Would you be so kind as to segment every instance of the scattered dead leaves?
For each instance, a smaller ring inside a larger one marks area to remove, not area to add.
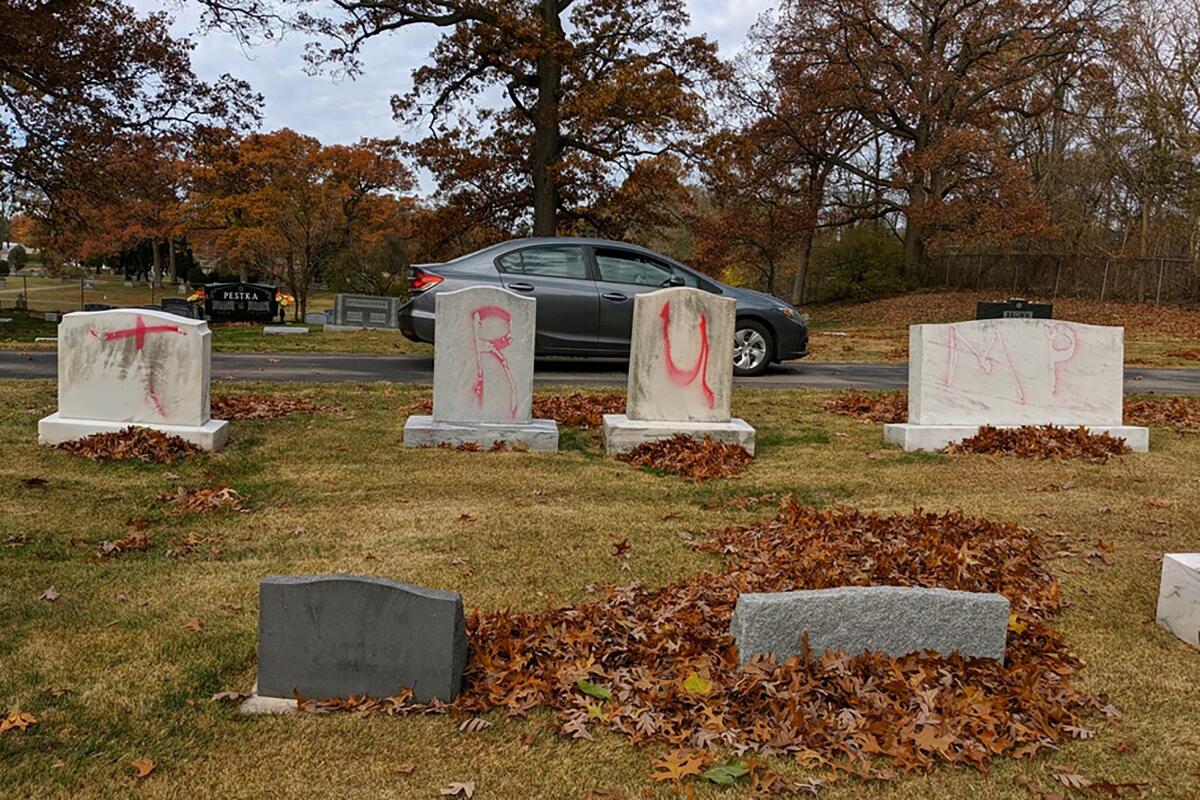
[[[1047,621],[1063,604],[1056,579],[1045,569],[1046,547],[1027,530],[955,513],[882,516],[850,509],[815,510],[787,499],[772,520],[720,530],[700,548],[730,557],[726,567],[651,591],[638,584],[603,588],[602,599],[539,613],[474,613],[467,622],[472,654],[456,709],[473,715],[501,707],[516,717],[546,705],[558,711],[560,735],[591,740],[593,727],[608,727],[638,743],[661,742],[681,751],[727,747],[740,757],[748,751],[797,754],[804,762],[868,777],[887,777],[890,767],[924,771],[943,761],[984,768],[997,756],[1027,757],[1066,740],[1101,703],[1069,682],[1080,664]],[[918,585],[1005,593],[1025,630],[1010,631],[1005,663],[922,653],[893,659],[876,655],[810,654],[781,663],[762,655],[741,668],[727,628],[739,593],[825,588],[844,585]],[[702,762],[677,753],[657,771],[665,777],[694,775]],[[581,682],[606,689],[607,699],[577,689]]]
[[[228,507],[237,510],[242,510],[242,504],[247,498],[228,486],[219,487],[188,489],[181,487],[174,493],[169,492],[158,495],[160,500],[175,504],[177,513],[203,514]]]
[[[144,779],[150,775],[155,769],[157,765],[154,759],[150,758],[139,758],[132,761],[131,764],[135,772],[135,778],[139,780]]]
[[[96,434],[77,440],[61,444],[57,447],[73,454],[97,460],[125,460],[134,459],[147,463],[173,463],[177,460],[202,452],[201,448],[179,437],[170,435],[148,428],[132,426],[117,432]]]
[[[678,475],[697,482],[718,478],[732,477],[742,472],[752,459],[750,453],[739,445],[715,441],[706,436],[702,441],[679,433],[671,438],[641,444],[629,451],[615,457],[636,467],[649,467],[666,473]]]
[[[856,418],[867,422],[888,424],[893,423],[903,423],[908,419],[907,392],[865,392],[852,390],[838,393],[832,397],[821,400],[818,405],[825,411]]]
[[[1126,401],[1124,408],[1124,418],[1130,424],[1148,426],[1162,426],[1178,431],[1200,431],[1200,397],[1170,397],[1168,398],[1145,398]]]
[[[14,710],[8,712],[4,717],[0,718],[0,736],[10,730],[18,730],[23,732],[33,725],[37,723],[36,717],[31,713],[18,710]]]
[[[263,394],[214,394],[211,398],[211,416],[216,419],[233,421],[259,419],[273,419],[295,414],[304,414],[335,410],[335,407],[318,405],[308,398]]]
[[[580,393],[573,393],[568,395],[535,395],[533,399],[533,417],[541,419],[552,419],[562,426],[588,429],[600,427],[604,414],[620,414],[625,412],[626,399],[624,395],[615,393],[596,395]]]
[[[942,451],[947,453],[1000,454],[1043,459],[1083,458],[1096,463],[1107,462],[1110,457],[1131,452],[1123,439],[1114,437],[1107,433],[1095,434],[1083,427],[1069,428],[1052,425],[999,428],[985,425],[980,427],[976,434],[957,443],[950,444]]]
[[[39,599],[52,603],[57,601],[59,599],[60,595],[55,586],[51,585],[39,595]]]
[[[439,790],[439,794],[443,796],[471,798],[474,796],[476,785],[474,781],[466,781],[464,782],[454,782]]]

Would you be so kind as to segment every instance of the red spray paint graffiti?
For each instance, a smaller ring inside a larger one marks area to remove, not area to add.
[[[672,382],[679,386],[690,386],[699,374],[701,388],[709,409],[715,408],[715,395],[707,382],[707,373],[709,354],[709,339],[707,329],[707,320],[704,314],[700,314],[699,327],[700,351],[694,366],[687,370],[679,368],[673,359],[669,332],[670,314],[670,300],[663,303],[660,314],[664,344],[666,370]]]
[[[507,381],[509,397],[509,416],[515,418],[517,412],[514,380],[510,368],[503,351],[512,344],[511,314],[503,308],[493,305],[479,307],[471,311],[470,316],[472,321],[473,349],[475,361],[476,376],[473,389],[477,405],[482,409],[485,392],[484,357],[491,357],[501,368]],[[483,332],[483,323],[489,319],[500,319],[504,324],[504,331],[498,336],[487,337]]]
[[[1075,330],[1069,325],[1062,323],[1043,323],[1043,329],[1050,341],[1051,355],[1051,394],[1057,396],[1061,387],[1061,367],[1073,359],[1078,351],[1079,343]]]
[[[972,345],[959,331],[957,325],[950,325],[947,339],[947,354],[945,368],[940,382],[944,386],[954,386],[960,353],[965,352],[974,358],[977,366],[987,375],[992,375],[997,367],[1003,367],[1011,380],[1017,401],[1023,405],[1027,400],[1026,389],[1001,330],[993,330],[986,346],[981,351]],[[1075,357],[1079,347],[1078,335],[1068,323],[1042,323],[1041,328],[1048,340],[1049,351],[1046,361],[1049,371],[1050,394],[1057,397],[1062,386],[1061,367]],[[1000,358],[993,354],[998,349]]]
[[[147,334],[157,333],[173,333],[187,337],[187,332],[174,324],[146,325],[141,315],[136,315],[135,327],[106,332],[101,334],[94,329],[89,330],[89,334],[106,342],[135,337],[135,351],[143,350]],[[157,394],[154,384],[152,371],[148,366],[146,371],[145,386],[147,399],[151,402],[160,417],[166,417],[165,409]]]

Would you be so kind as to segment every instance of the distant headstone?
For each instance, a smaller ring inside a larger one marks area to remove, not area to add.
[[[39,420],[39,443],[53,445],[98,433],[115,432],[131,425],[156,429],[182,438],[208,450],[220,450],[227,438],[227,422],[210,419],[211,334],[206,323],[152,310],[117,309],[97,312],[68,313],[58,327],[58,412]]]
[[[125,280],[124,282],[123,280],[123,285],[128,288],[128,287],[132,287],[135,283],[131,280]]]
[[[402,302],[401,298],[394,297],[347,294],[336,294],[332,318],[326,321],[327,329],[334,331],[368,328],[375,329],[394,329],[398,331],[398,313]]]
[[[258,694],[267,697],[292,698],[295,692],[312,699],[346,698],[351,693],[379,698],[398,695],[402,687],[411,689],[416,702],[452,701],[459,692],[468,654],[462,599],[459,593],[419,587],[381,578],[341,575],[293,577],[271,575],[260,584]]]
[[[88,312],[111,310],[115,308],[115,306],[101,303],[85,303],[82,310]]]
[[[1176,553],[1163,555],[1160,588],[1156,616],[1157,622],[1181,640],[1196,648],[1200,648],[1200,553]]]
[[[886,439],[910,450],[937,450],[975,434],[980,426],[1007,427],[1050,424],[1078,427],[1123,438],[1133,451],[1148,450],[1148,428],[1123,425],[1123,328],[1033,319],[996,319],[910,327],[908,422],[883,426]]]
[[[172,314],[188,318],[196,318],[198,309],[194,304],[190,303],[186,300],[177,298],[163,298],[160,304],[163,311]]]
[[[176,291],[178,295],[183,295],[187,293],[187,287],[181,283],[176,285]]]
[[[755,430],[741,419],[731,419],[730,412],[733,369],[733,342],[736,319],[736,301],[694,288],[676,287],[635,295],[626,414],[604,416],[602,432],[608,453],[622,453],[644,443],[682,434],[740,444],[753,454]]]
[[[205,317],[215,321],[272,321],[278,313],[278,304],[276,298],[276,288],[270,285],[237,282],[208,284],[204,286],[205,297],[204,301]]]
[[[43,320],[47,322],[58,323],[60,320],[60,315],[56,312],[46,312],[42,314]]]
[[[1052,304],[1044,303],[1037,303],[1023,299],[1013,298],[1006,301],[989,302],[983,301],[977,302],[976,309],[976,320],[993,319],[1052,319]]]
[[[304,322],[307,324],[323,325],[327,322],[327,318],[325,312],[306,312],[304,316]]]
[[[435,345],[432,416],[411,415],[405,424],[404,441],[406,447],[474,443],[488,449],[495,442],[524,445],[533,450],[557,451],[558,433],[555,421],[531,419],[536,301],[502,288],[474,287],[436,295]]]
[[[872,586],[770,593],[748,593],[739,595],[729,629],[743,664],[755,654],[772,653],[781,661],[802,652],[806,634],[811,654],[819,658],[829,651],[842,651],[851,656],[865,652],[880,652],[893,657],[930,649],[944,655],[957,651],[966,657],[1003,659],[1010,611],[1009,602],[1002,594],[956,591],[939,588]]]
[[[263,335],[300,335],[309,333],[309,329],[305,327],[295,326],[280,325],[278,326],[265,326],[263,329]]]

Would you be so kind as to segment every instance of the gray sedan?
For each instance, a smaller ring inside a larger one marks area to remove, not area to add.
[[[414,341],[434,343],[435,294],[479,285],[503,287],[538,299],[535,346],[537,355],[628,357],[635,295],[670,286],[690,286],[737,300],[737,323],[733,343],[736,375],[758,375],[765,372],[771,363],[807,355],[808,333],[805,318],[785,302],[764,293],[725,285],[667,257],[636,245],[606,240],[558,237],[511,240],[441,264],[414,265],[408,277],[413,298],[400,309],[399,323],[402,334]]]

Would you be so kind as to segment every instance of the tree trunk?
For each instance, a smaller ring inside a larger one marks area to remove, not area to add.
[[[538,96],[533,110],[534,128],[532,148],[533,236],[554,236],[557,231],[558,188],[552,173],[558,162],[560,151],[560,130],[559,107],[561,91],[561,66],[558,55],[551,48],[542,47],[537,59]],[[540,0],[543,27],[548,38],[557,42],[565,38],[559,17],[558,0]]]
[[[814,239],[815,229],[810,226],[802,233],[797,256],[797,264],[791,294],[791,305],[799,307],[806,301],[805,297],[807,274]]]
[[[176,244],[175,240],[172,236],[168,241],[169,267],[169,273],[173,283],[178,283],[177,257]]]
[[[158,240],[152,240],[152,283],[155,288],[162,288],[162,274],[161,253]]]

